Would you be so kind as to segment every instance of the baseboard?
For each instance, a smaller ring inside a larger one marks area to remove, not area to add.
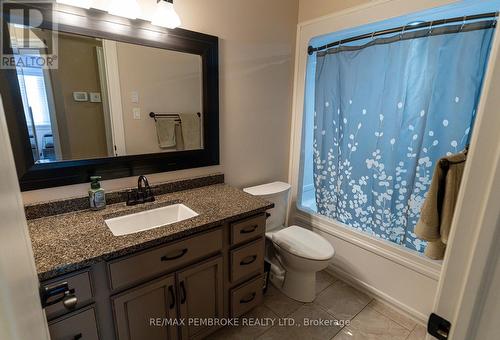
[[[386,304],[400,313],[410,318],[423,325],[427,324],[428,315],[423,314],[411,307],[398,301],[374,287],[353,276],[347,272],[330,264],[325,270],[336,277],[372,297],[377,299]]]

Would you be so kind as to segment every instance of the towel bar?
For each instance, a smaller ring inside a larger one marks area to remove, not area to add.
[[[156,119],[157,118],[175,118],[179,120],[180,122],[180,116],[179,114],[169,113],[160,113],[150,112],[149,116],[152,118]],[[198,117],[201,117],[201,113],[199,112],[197,112]]]

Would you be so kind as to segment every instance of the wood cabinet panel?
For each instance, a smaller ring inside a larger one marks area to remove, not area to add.
[[[153,340],[160,340],[177,339],[177,327],[172,327],[162,323],[166,320],[174,320],[177,316],[177,304],[175,290],[175,281],[174,274],[141,286],[129,290],[124,293],[112,297],[112,304],[114,312],[116,334],[118,340],[140,340],[144,339]],[[159,325],[155,320],[156,319],[163,320]]]
[[[223,317],[223,265],[222,256],[218,258],[202,263],[183,271],[178,272],[177,276],[179,293],[179,305],[180,317],[186,320],[186,325],[182,327],[182,339],[188,339],[201,338],[210,331],[212,327],[202,325],[188,324],[188,320],[201,321]]]
[[[231,251],[230,254],[231,262],[230,273],[231,281],[234,282],[262,271],[264,265],[265,245],[265,239],[262,238],[249,244]]]
[[[221,250],[223,240],[222,229],[217,229],[173,243],[126,258],[113,261],[108,264],[109,268],[111,287],[114,290],[126,287],[163,273],[173,270],[196,260],[201,259],[217,252]]]
[[[266,219],[264,214],[256,216],[243,220],[231,223],[230,225],[231,233],[231,245],[240,244],[260,236],[264,236],[266,224]]]
[[[261,304],[263,297],[263,276],[261,275],[254,279],[247,282],[231,290],[230,297],[231,295],[231,317],[238,317],[247,312],[253,308]]]
[[[80,308],[91,303],[93,299],[93,293],[90,275],[91,274],[87,271],[70,275],[43,283],[43,287],[52,287],[67,281],[70,290],[77,299],[76,305],[71,307],[66,307],[62,301],[58,303],[45,308],[47,319],[50,320]]]
[[[94,308],[89,308],[66,316],[49,323],[49,331],[52,340],[76,340],[80,339],[85,340],[99,340],[96,318]]]

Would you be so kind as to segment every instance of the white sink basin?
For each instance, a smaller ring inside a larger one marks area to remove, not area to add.
[[[106,224],[113,234],[115,236],[119,236],[131,234],[167,225],[185,220],[200,215],[183,204],[175,204],[163,207],[118,217],[105,220]]]

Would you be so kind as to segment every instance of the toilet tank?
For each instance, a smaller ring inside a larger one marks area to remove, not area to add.
[[[275,182],[247,188],[246,187],[243,191],[266,200],[275,204],[273,208],[267,211],[270,215],[267,219],[266,224],[266,232],[268,232],[283,228],[286,220],[289,196],[290,188],[291,188],[290,184],[282,182]]]

